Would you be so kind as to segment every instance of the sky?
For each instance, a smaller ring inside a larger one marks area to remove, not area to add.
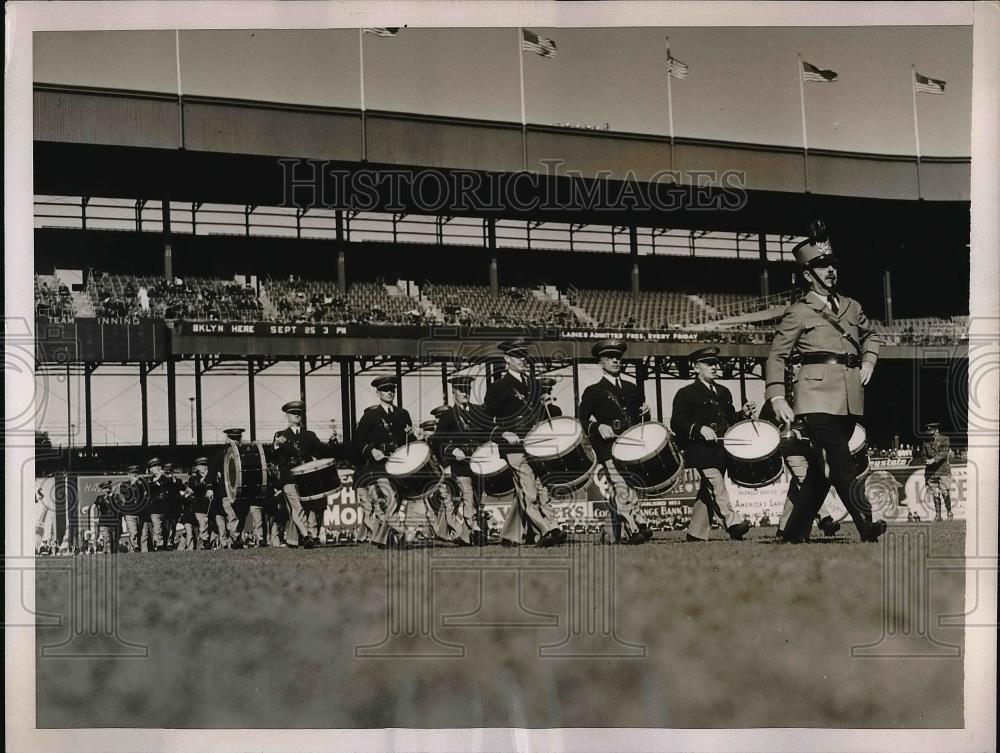
[[[945,27],[709,28],[532,28],[556,42],[559,52],[552,60],[519,51],[517,28],[403,29],[394,39],[364,35],[365,104],[366,108],[512,121],[520,121],[519,56],[523,54],[527,121],[542,124],[562,122],[610,126],[611,130],[664,135],[668,130],[665,38],[669,36],[672,54],[689,66],[689,78],[671,81],[675,136],[802,147],[802,130],[797,57],[840,74],[836,83],[804,83],[809,147],[888,154],[915,153],[911,69],[947,82],[945,96],[917,95],[921,152],[932,157],[970,155],[972,27]],[[361,107],[358,30],[179,31],[180,87],[182,93],[353,108]],[[179,90],[174,31],[111,32],[48,32],[35,34],[34,81],[170,92]]]

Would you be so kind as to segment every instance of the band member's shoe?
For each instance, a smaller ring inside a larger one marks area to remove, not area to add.
[[[568,541],[569,537],[568,533],[564,529],[559,528],[555,529],[558,533],[559,539],[559,543],[562,544],[566,543]]]
[[[242,538],[238,537],[232,541],[231,548],[234,549],[243,549],[243,543]]]
[[[645,523],[639,523],[638,526],[640,532],[643,536],[643,541],[648,541],[652,539],[654,534],[653,530]]]
[[[886,522],[884,520],[881,520],[868,523],[867,530],[862,533],[861,538],[862,541],[868,543],[877,543],[880,536],[886,532],[888,527]]]
[[[541,536],[538,542],[538,547],[544,547],[557,546],[561,544],[565,541],[564,534],[560,528],[553,528]]]
[[[782,529],[778,528],[776,532],[775,537],[780,540],[784,540],[784,533]]]
[[[936,513],[938,514],[935,514],[934,521],[937,522],[942,520],[940,513]]]
[[[314,547],[314,539],[309,536],[305,536],[302,542],[302,547],[306,549],[310,549]]]
[[[953,512],[949,511],[947,514],[947,518],[948,520],[952,520],[954,519],[954,515]]]
[[[831,516],[826,516],[819,521],[818,526],[825,536],[831,537],[837,534],[841,528],[841,524],[833,520]]]
[[[690,535],[692,534],[686,534],[685,542],[703,542],[707,539],[703,539]]]
[[[500,543],[502,547],[510,548],[514,548],[520,546],[520,544],[516,542],[506,539],[501,539]]]
[[[751,527],[749,521],[743,521],[727,528],[727,532],[731,540],[738,541],[742,541],[744,536],[748,533]]]
[[[644,544],[648,540],[643,531],[637,531],[633,533],[629,539],[629,543],[635,545]]]

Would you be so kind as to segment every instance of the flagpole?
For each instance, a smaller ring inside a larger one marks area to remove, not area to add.
[[[523,29],[518,26],[517,33],[517,50],[519,65],[520,97],[520,107],[522,134],[522,153],[523,169],[527,172],[527,140],[526,115],[524,73],[523,34]]]
[[[360,97],[361,119],[362,160],[367,161],[366,115],[365,87],[364,80],[364,29],[359,27],[359,59],[360,63],[359,68]]]
[[[668,102],[668,123],[669,131],[668,131],[670,151],[670,166],[672,170],[675,169],[674,130],[672,107],[672,69],[670,63],[671,59],[669,37],[666,37],[666,43],[667,59],[668,63],[667,78]]]
[[[175,29],[175,56],[176,70],[177,90],[179,114],[180,148],[185,148],[183,99],[181,67],[179,37],[179,30]]]
[[[922,198],[921,177],[921,152],[919,135],[918,116],[917,101],[915,83],[915,66],[911,63],[911,89],[913,108],[914,129],[916,153],[916,167],[918,196],[918,200]]]
[[[806,119],[806,112],[804,96],[803,71],[802,57],[800,52],[798,55],[797,72],[800,94],[800,104],[802,127],[802,135],[804,154],[804,163],[805,193],[809,192],[808,150]]]

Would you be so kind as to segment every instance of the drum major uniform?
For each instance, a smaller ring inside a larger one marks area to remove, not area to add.
[[[878,358],[880,340],[858,302],[839,293],[837,262],[825,234],[817,234],[797,245],[792,251],[810,288],[801,300],[788,307],[779,322],[765,366],[765,399],[773,401],[775,413],[781,422],[789,423],[797,416],[801,416],[813,442],[825,454],[830,470],[829,479],[853,519],[862,541],[875,542],[886,529],[885,521],[875,521],[862,484],[857,482],[861,470],[853,460],[849,447],[849,440],[863,412],[864,386],[870,378]],[[804,541],[822,501],[820,493],[826,482],[814,474],[808,476],[784,530],[785,541]],[[801,364],[792,388],[794,410],[788,402],[784,378],[786,366],[794,351],[798,353]]]

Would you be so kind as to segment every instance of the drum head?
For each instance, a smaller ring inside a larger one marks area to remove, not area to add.
[[[767,457],[779,447],[780,441],[780,434],[778,429],[770,423],[757,420],[745,420],[734,425],[725,433],[724,449],[727,454],[738,460],[754,460]]]
[[[335,464],[335,460],[331,459],[317,459],[293,467],[290,472],[294,475],[298,475],[312,472],[316,470],[331,466]]]
[[[507,468],[507,462],[500,454],[498,445],[493,442],[487,442],[476,449],[470,457],[469,461],[472,472],[481,476],[487,476]]]
[[[621,462],[628,463],[635,463],[643,461],[651,457],[660,451],[668,441],[669,431],[665,425],[655,422],[646,422],[628,428],[616,439],[612,447],[612,456]]]
[[[430,446],[424,441],[416,441],[398,448],[390,455],[386,462],[386,470],[390,475],[399,476],[404,476],[419,470],[427,461],[431,454]]]
[[[542,422],[535,426],[524,439],[524,444],[527,454],[539,458],[558,457],[575,447],[582,439],[582,427],[576,418],[569,416],[560,416]]]
[[[223,469],[224,477],[224,484],[228,498],[235,499],[242,480],[242,461],[240,455],[235,446],[231,445],[226,450],[224,457]]]
[[[866,435],[866,431],[860,423],[856,423],[854,430],[848,442],[849,450],[852,454],[861,450],[866,444],[867,440]]]

